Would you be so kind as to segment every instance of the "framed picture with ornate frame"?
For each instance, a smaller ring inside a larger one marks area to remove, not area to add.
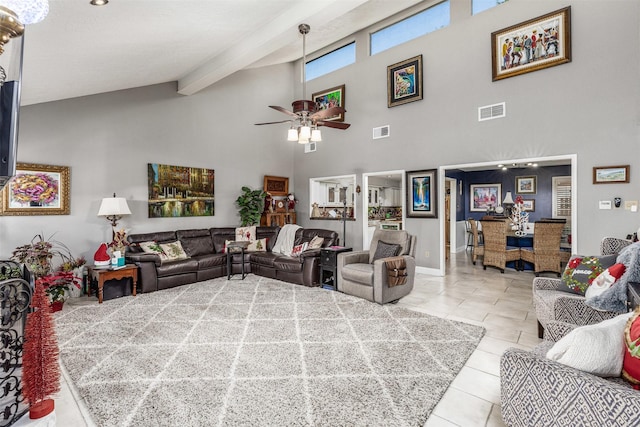
[[[315,104],[316,111],[320,111],[335,107],[341,107],[345,108],[345,85],[341,85],[336,87],[312,94],[312,99]],[[323,119],[325,121],[331,121],[344,122],[344,112],[335,116]]]
[[[537,194],[537,176],[521,176],[516,178],[516,194]]]
[[[630,177],[630,165],[623,165],[619,166],[611,166],[593,167],[593,184],[622,183],[629,183]]]
[[[474,184],[470,185],[470,211],[475,212],[485,212],[491,208],[495,208],[501,203],[502,197],[501,189],[502,185],[499,182],[494,184]]]
[[[571,58],[571,7],[569,6],[491,33],[492,65],[492,76],[494,81],[570,62]]]
[[[16,215],[70,215],[70,168],[66,166],[58,166],[37,164],[17,163],[15,176],[10,180],[2,191],[1,214],[7,216]]]
[[[406,172],[406,189],[407,195],[406,199],[407,207],[407,216],[419,218],[437,218],[437,169],[429,169],[431,170],[413,171]]]
[[[421,55],[393,64],[387,67],[387,88],[388,108],[423,99],[422,70],[422,55]]]
[[[269,193],[273,196],[287,196],[288,192],[288,188],[289,178],[285,177],[269,176],[264,176],[264,191]]]

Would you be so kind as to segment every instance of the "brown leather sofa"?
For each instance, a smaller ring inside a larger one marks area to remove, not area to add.
[[[130,244],[126,251],[126,262],[135,264],[139,267],[138,284],[141,292],[150,292],[227,275],[227,256],[223,251],[226,240],[235,240],[235,227],[223,227],[218,228],[181,230],[139,234],[131,234],[127,237]],[[291,257],[271,252],[280,231],[280,227],[256,227],[256,239],[267,238],[267,252],[246,252],[243,259],[241,254],[232,254],[232,273],[236,274],[242,272],[242,263],[246,272],[288,282],[310,286],[318,286],[320,279],[319,274],[320,249],[307,250],[299,257]],[[143,242],[154,241],[160,243],[174,242],[179,240],[189,258],[181,260],[162,263],[157,255],[144,253],[138,244]],[[323,247],[339,244],[337,232],[321,229],[309,229],[299,228],[296,233],[295,245],[308,242],[316,236],[324,237]]]

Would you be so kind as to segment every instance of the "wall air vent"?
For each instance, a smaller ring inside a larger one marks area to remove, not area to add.
[[[377,139],[389,137],[390,135],[390,125],[386,125],[379,127],[373,128],[373,139]]]
[[[316,142],[310,142],[304,145],[304,153],[308,153],[315,152],[316,150]]]
[[[478,121],[484,121],[504,117],[506,116],[506,103],[502,101],[502,103],[480,107],[478,109]]]

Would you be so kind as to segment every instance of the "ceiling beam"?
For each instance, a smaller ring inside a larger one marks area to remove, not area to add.
[[[235,45],[188,74],[178,80],[178,93],[185,95],[192,95],[236,72],[250,65],[258,60],[295,41],[299,36],[298,25],[302,23],[309,23],[313,29],[314,23],[325,23],[337,18],[370,0],[331,0],[315,1],[301,1],[276,19],[257,29],[250,36],[238,41]]]

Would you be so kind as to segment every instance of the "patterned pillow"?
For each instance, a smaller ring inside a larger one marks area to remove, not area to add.
[[[315,236],[309,243],[307,250],[308,249],[316,249],[321,248],[323,243],[324,243],[324,238],[317,236]]]
[[[256,240],[256,226],[249,226],[247,227],[239,227],[235,229],[235,241],[247,241],[251,242]]]
[[[160,246],[165,253],[167,257],[167,261],[173,261],[185,259],[190,258],[183,249],[180,241],[176,241],[174,242],[160,244]]]
[[[291,253],[291,256],[298,257],[299,257],[302,252],[306,250],[309,244],[310,243],[306,242],[295,246],[294,247]]]
[[[568,262],[562,277],[562,282],[558,289],[559,290],[577,294],[584,296],[587,289],[596,278],[605,270],[615,264],[617,255],[607,255],[605,256],[596,256],[574,257]]]
[[[263,238],[251,242],[244,251],[248,252],[266,252],[267,246],[267,238]]]
[[[375,253],[372,260],[372,263],[379,259],[387,258],[397,256],[401,249],[401,245],[397,244],[390,244],[386,242],[382,241],[378,241]]]
[[[636,389],[640,388],[640,307],[637,307],[626,325],[624,333],[624,351],[622,377],[633,384]]]
[[[147,242],[142,242],[138,244],[144,253],[154,254],[159,256],[161,261],[165,261],[168,260],[167,254],[164,251],[160,244],[155,241],[149,241]]]

